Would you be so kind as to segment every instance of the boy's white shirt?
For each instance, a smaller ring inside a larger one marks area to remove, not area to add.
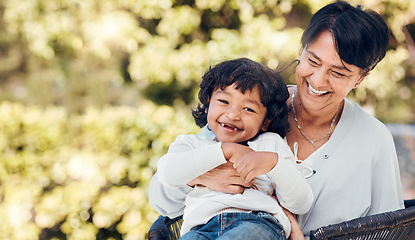
[[[278,134],[266,132],[262,134],[252,141],[248,143],[249,147],[256,151],[267,151],[277,153],[279,157],[277,165],[268,173],[255,178],[253,188],[246,189],[243,194],[227,194],[213,191],[203,187],[196,187],[187,194],[185,201],[184,220],[181,231],[182,235],[195,226],[207,223],[212,217],[224,212],[241,212],[262,211],[270,213],[276,218],[283,227],[288,238],[291,228],[290,222],[280,206],[284,207],[295,214],[303,214],[309,210],[313,201],[313,195],[311,189],[298,169],[296,160],[285,141]],[[170,147],[168,153],[159,160],[157,176],[162,185],[173,188],[182,186],[199,176],[216,167],[226,162],[221,147],[221,143],[214,141],[215,136],[206,132],[204,134],[194,135],[179,135]],[[279,204],[272,196],[275,192],[279,202]],[[209,131],[205,129],[201,131]]]

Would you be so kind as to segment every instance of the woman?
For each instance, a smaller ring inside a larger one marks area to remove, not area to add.
[[[312,18],[302,37],[302,51],[295,75],[297,86],[289,87],[290,97],[286,103],[292,110],[289,116],[289,128],[286,135],[286,140],[294,154],[301,160],[300,168],[304,171],[315,197],[312,208],[308,213],[296,216],[306,238],[310,231],[323,226],[359,217],[403,208],[403,203],[396,152],[391,134],[383,124],[368,114],[360,107],[345,98],[350,91],[358,86],[368,74],[385,55],[389,39],[389,31],[387,25],[378,14],[372,11],[364,11],[359,7],[354,7],[345,2],[335,2],[320,9]],[[242,181],[231,166],[225,164],[192,181],[186,186],[175,189],[162,188],[157,181],[157,177],[153,177],[150,187],[150,203],[160,214],[172,217],[181,215],[183,211],[183,196],[194,184],[200,184],[214,190],[230,193],[238,193],[251,184]],[[200,134],[209,134],[209,130],[203,129]]]

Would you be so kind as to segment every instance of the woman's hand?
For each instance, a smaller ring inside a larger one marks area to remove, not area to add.
[[[245,188],[249,188],[252,187],[252,182],[246,182],[242,179],[233,166],[233,162],[228,162],[221,165],[211,170],[188,183],[189,186],[201,185],[215,191],[232,194],[239,194],[244,192]]]
[[[228,162],[217,167],[211,170],[188,183],[189,186],[197,186],[195,185],[203,186],[215,191],[226,193],[235,194],[239,194],[244,192],[245,188],[252,187],[252,179],[247,181],[246,176],[242,178],[234,166],[234,162],[241,158],[247,154],[252,153],[256,153],[250,147],[235,143],[222,143],[222,150],[225,158]]]
[[[302,230],[297,221],[296,216],[294,216],[291,212],[286,209],[282,207],[283,210],[287,216],[291,224],[291,232],[289,237],[288,240],[305,240]]]

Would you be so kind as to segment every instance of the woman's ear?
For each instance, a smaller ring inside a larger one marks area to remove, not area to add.
[[[367,72],[365,73],[361,76],[360,77],[357,81],[354,87],[355,88],[357,88],[366,77],[369,73],[370,72]]]
[[[269,125],[272,120],[273,119],[265,119],[262,125],[261,129],[262,131],[266,131],[267,130]]]
[[[364,77],[361,77],[356,83],[354,87],[352,88],[357,88],[361,83],[364,79]]]

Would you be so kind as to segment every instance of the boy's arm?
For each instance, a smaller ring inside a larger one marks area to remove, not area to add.
[[[258,151],[266,151],[278,153],[278,162],[275,166],[267,175],[272,178],[276,185],[276,194],[280,204],[294,214],[305,214],[310,208],[314,199],[312,191],[310,187],[298,169],[295,158],[286,142],[278,135],[271,133],[263,133],[258,140],[252,147]]]
[[[244,192],[245,188],[248,188],[252,186],[252,182],[246,182],[241,179],[239,175],[233,167],[231,162],[223,164],[191,181],[188,185],[184,184],[178,187],[169,187],[161,184],[157,172],[152,178],[149,187],[149,201],[151,206],[159,213],[164,216],[168,216],[170,218],[174,218],[183,214],[183,211],[185,206],[184,202],[187,194],[192,188],[188,186],[200,185],[204,185],[210,189],[216,191],[231,194],[240,194]]]
[[[204,168],[209,168],[208,164],[212,163],[212,168],[217,164],[219,165],[225,161],[219,143],[208,144],[193,135],[179,135],[176,139],[170,146],[168,152],[159,160],[157,173],[152,178],[149,185],[149,203],[157,212],[164,216],[172,218],[182,215],[185,205],[185,198],[192,188],[187,184],[195,178],[199,176],[199,172],[202,172]],[[202,163],[207,161],[207,165]],[[209,154],[203,153],[208,152]]]
[[[162,185],[159,181],[157,172],[152,178],[149,185],[149,194],[148,192],[150,206],[160,214],[168,217],[172,219],[178,216],[183,215],[183,211],[185,207],[185,198],[187,194],[192,188],[186,185],[179,187],[173,188]]]
[[[239,177],[239,175],[234,168],[232,164],[228,162],[217,167],[200,176],[188,183],[191,186],[197,185],[201,185],[205,186],[210,189],[216,191],[231,194],[240,194],[244,192],[245,188],[249,188],[252,187],[252,182],[246,182]],[[204,126],[197,136],[204,138],[214,137],[213,132]],[[229,159],[229,156],[225,156],[225,158]],[[222,147],[223,150],[223,144]]]
[[[245,154],[239,158],[234,159],[230,159],[230,161],[234,161],[234,166],[239,174],[240,174],[241,178],[248,182],[252,181],[255,177],[261,175],[265,174],[269,172],[277,165],[279,157],[277,153],[273,152],[268,152],[262,151],[254,152],[254,151]]]
[[[194,179],[216,167],[227,162],[222,152],[221,146],[221,142],[211,143],[201,139],[194,135],[179,135],[171,145],[167,153],[161,157],[158,163],[158,168],[157,172],[158,178],[161,184],[172,188],[182,187],[182,186],[187,184]]]
[[[199,165],[192,163],[192,159],[188,153],[198,141],[192,141],[193,136],[182,140],[179,138],[170,146],[168,154],[162,158],[161,162],[159,161],[159,170],[152,178],[149,187],[149,201],[151,206],[160,214],[172,218],[182,215],[185,205],[184,203],[187,193],[191,191],[191,186],[198,184],[203,185],[212,190],[232,194],[239,194],[243,192],[246,187],[251,187],[253,182],[246,182],[241,179],[231,163],[226,161],[220,148],[215,149],[215,154],[209,154],[203,157],[206,161],[211,160],[213,163],[219,159],[214,156],[218,154],[217,150],[219,150],[222,156],[221,161],[225,163],[193,179],[196,174],[194,168],[188,166]],[[205,128],[198,134],[202,136],[208,136],[210,132]],[[160,180],[160,173],[164,174],[161,178],[168,185],[163,185]],[[190,170],[185,175],[183,171],[184,168]],[[180,152],[182,152],[186,159],[181,159]],[[170,178],[174,184],[174,186],[169,182]],[[169,158],[174,159],[170,163]],[[198,157],[195,161],[201,160]]]

